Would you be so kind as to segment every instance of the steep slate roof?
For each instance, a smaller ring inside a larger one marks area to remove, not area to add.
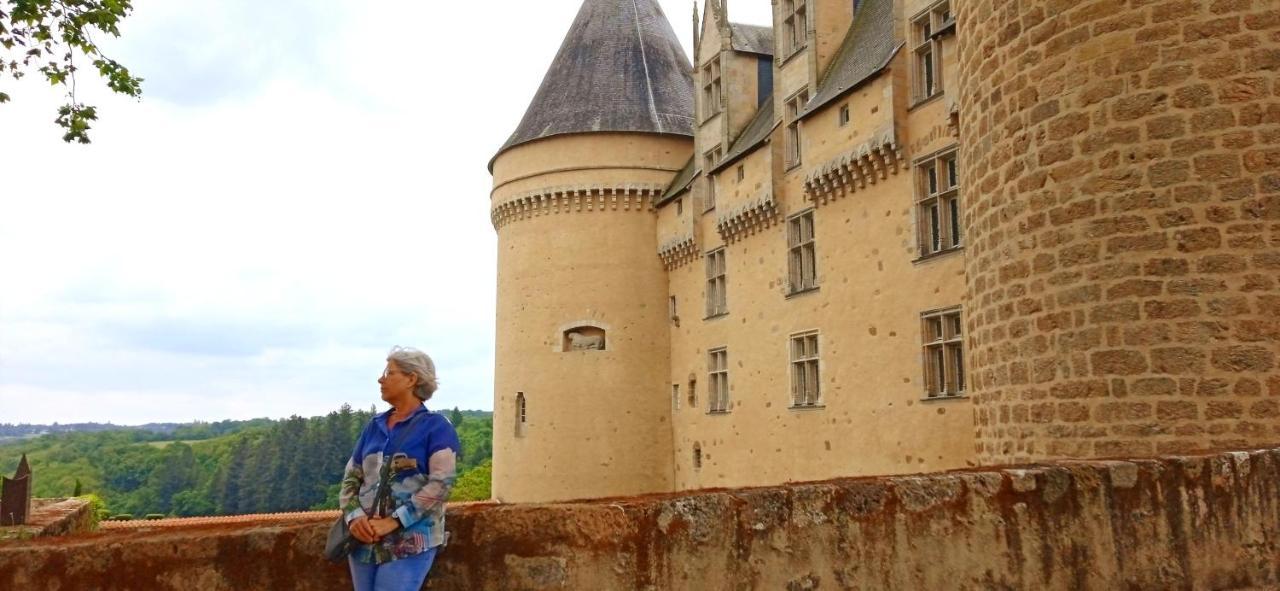
[[[770,56],[774,55],[774,36],[772,27],[734,23],[730,23],[731,30],[732,50]]]
[[[655,202],[654,206],[659,206],[668,202],[689,188],[693,181],[702,172],[695,165],[695,159],[692,155],[689,160],[674,178],[662,196]]]
[[[802,118],[875,75],[887,66],[892,57],[901,46],[894,38],[893,0],[863,0],[835,58],[820,82],[816,93],[798,116]]]
[[[710,172],[714,174],[722,170],[769,138],[771,132],[780,122],[775,119],[773,94],[771,94],[759,108],[737,139],[731,146],[728,152],[716,166]]]
[[[694,100],[691,66],[670,24],[655,0],[584,0],[576,18],[518,127],[494,157],[516,145],[560,134],[591,132],[644,132],[692,136]]]

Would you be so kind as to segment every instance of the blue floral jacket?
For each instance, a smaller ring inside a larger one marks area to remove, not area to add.
[[[358,562],[378,564],[418,554],[444,543],[445,527],[445,503],[453,486],[460,445],[455,429],[445,416],[420,406],[412,415],[388,431],[387,424],[390,411],[375,416],[359,437],[347,466],[340,490],[339,503],[349,523],[362,516],[374,517],[379,481],[384,462],[390,462],[393,469],[387,515],[398,519],[403,527],[372,544],[358,545],[351,555]],[[399,449],[389,450],[402,429],[410,429]]]

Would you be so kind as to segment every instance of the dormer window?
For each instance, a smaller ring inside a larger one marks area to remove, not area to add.
[[[715,176],[709,172],[706,175],[707,189],[705,196],[703,212],[714,210],[716,203],[716,181]],[[723,156],[723,151],[722,146],[718,145],[704,154],[704,171],[711,171],[721,160]]]
[[[787,125],[785,137],[786,142],[785,146],[786,166],[788,170],[800,165],[801,157],[800,114],[809,100],[808,89],[803,89],[786,101],[786,115]]]
[[[954,16],[949,7],[949,0],[944,0],[935,4],[912,20],[913,40],[915,47],[915,98],[917,102],[926,100],[942,92],[943,88],[942,61],[942,49],[941,38],[943,34],[954,30],[955,22]]]
[[[807,16],[806,0],[783,0],[783,56],[788,57],[803,48],[807,42]]]
[[[720,56],[716,55],[703,69],[703,90],[704,120],[709,118],[723,111],[723,89]]]

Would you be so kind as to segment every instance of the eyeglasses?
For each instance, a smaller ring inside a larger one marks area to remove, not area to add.
[[[398,374],[401,375],[408,375],[404,372],[387,369],[382,373],[381,377],[386,378],[390,376]]]

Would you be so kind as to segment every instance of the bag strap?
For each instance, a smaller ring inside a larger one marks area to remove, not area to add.
[[[392,441],[392,445],[387,450],[394,455],[402,446],[412,427],[420,416],[426,412],[420,414],[416,413],[406,422],[400,425],[401,431],[396,433],[396,438]]]
[[[415,413],[408,421],[396,426],[401,429],[391,443],[383,457],[383,462],[379,477],[379,484],[375,499],[374,513],[382,517],[386,510],[386,503],[389,502],[390,492],[391,469],[388,454],[393,455],[400,449],[415,423],[421,415],[427,413]]]

